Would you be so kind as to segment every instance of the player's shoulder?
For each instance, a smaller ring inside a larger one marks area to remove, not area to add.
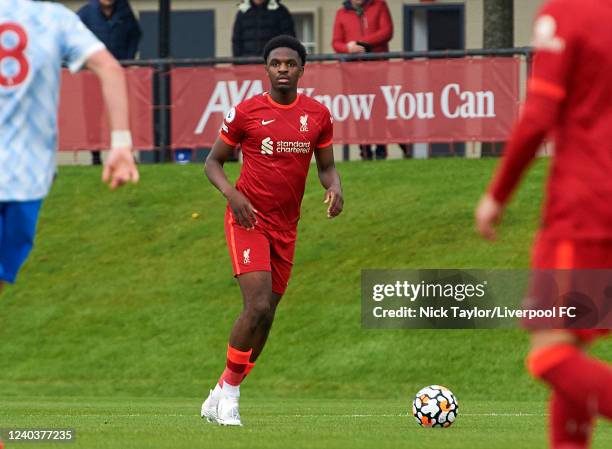
[[[303,94],[301,96],[301,108],[309,110],[315,113],[321,115],[330,115],[330,112],[326,106],[313,98]]]
[[[264,97],[268,94],[264,92],[246,99],[234,106],[234,110],[235,109],[242,113],[248,113],[253,111],[256,109],[269,106],[268,100]]]
[[[576,13],[578,13],[578,17],[582,16],[586,12],[584,7],[585,3],[595,3],[600,0],[593,1],[589,0],[549,0],[540,7],[539,15],[552,15],[556,17],[572,17],[576,18]]]
[[[57,28],[71,22],[76,17],[75,13],[63,4],[49,1],[23,1],[18,4],[22,12],[26,12],[29,17],[36,23],[43,25],[47,29]]]
[[[53,18],[59,18],[72,17],[75,13],[66,6],[60,3],[47,1],[39,1],[35,2],[30,2],[30,8],[38,13],[43,14]]]
[[[537,50],[551,51],[555,53],[561,53],[579,39],[584,32],[585,25],[589,20],[592,8],[585,7],[585,3],[592,3],[599,0],[550,0],[542,5],[536,17],[534,25],[534,32],[532,45]]]

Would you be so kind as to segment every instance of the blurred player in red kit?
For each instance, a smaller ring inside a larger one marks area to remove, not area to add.
[[[543,221],[533,250],[532,269],[612,269],[612,51],[612,0],[551,0],[544,5],[535,22],[534,40],[535,54],[526,103],[506,148],[506,152],[488,191],[481,200],[476,211],[476,226],[482,236],[489,239],[496,238],[495,227],[501,220],[505,205],[544,138],[551,132],[555,139],[555,153],[549,175]],[[564,330],[541,330],[532,332],[532,347],[527,362],[530,373],[550,386],[552,390],[550,405],[550,446],[554,449],[583,449],[589,447],[595,418],[601,416],[612,419],[612,370],[610,365],[587,355],[584,351],[587,344],[609,331],[595,329],[578,331]]]
[[[211,183],[227,198],[228,204],[225,217],[225,231],[234,273],[242,291],[244,307],[233,327],[229,340],[226,368],[218,382],[202,405],[201,416],[209,421],[225,425],[241,425],[238,403],[240,383],[253,367],[264,346],[273,321],[276,308],[287,286],[292,267],[300,209],[311,159],[315,155],[320,182],[326,190],[324,200],[328,205],[327,216],[332,219],[342,212],[344,200],[339,177],[334,164],[332,119],[327,108],[318,102],[297,92],[298,82],[304,72],[306,52],[302,44],[294,37],[280,36],[269,41],[264,50],[265,68],[271,83],[270,91],[246,100],[229,111],[222,125],[220,134],[206,162],[206,173]],[[244,163],[235,188],[228,182],[222,166],[238,143],[242,148]]]

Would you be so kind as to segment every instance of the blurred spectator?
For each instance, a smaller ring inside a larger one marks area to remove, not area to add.
[[[384,0],[346,0],[336,14],[334,25],[332,46],[337,53],[345,53],[388,52],[390,48],[388,44],[393,35],[393,24],[387,4]],[[360,145],[361,156],[365,160],[371,160],[373,156],[371,145]],[[387,155],[386,145],[378,144],[376,148],[376,159],[385,159]]]
[[[134,59],[138,50],[141,34],[140,26],[127,0],[89,0],[89,2],[79,9],[78,14],[84,24],[102,41],[113,56],[119,60]],[[87,120],[88,132],[96,134],[100,128],[99,117],[92,117],[92,120]],[[92,161],[94,165],[101,165],[100,151],[92,151]],[[97,80],[93,80],[96,85],[92,92],[97,92]]]
[[[86,26],[100,39],[115,58],[119,60],[134,59],[138,50],[141,34],[141,30],[138,22],[127,0],[89,0],[90,1],[78,11],[78,15]]]
[[[239,10],[235,19],[232,37],[232,48],[234,57],[251,56],[262,56],[263,49],[269,40],[280,35],[296,36],[293,20],[288,9],[277,0],[244,0],[239,6]]]

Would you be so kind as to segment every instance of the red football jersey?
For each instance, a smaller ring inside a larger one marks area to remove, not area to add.
[[[314,150],[331,145],[333,140],[333,129],[331,116],[327,108],[315,100],[300,94],[291,105],[282,105],[275,102],[267,92],[240,103],[228,113],[223,123],[220,136],[228,144],[234,146],[240,143],[243,156],[243,164],[236,188],[246,196],[258,212],[258,221],[262,226],[272,229],[286,230],[295,228],[299,219],[301,202],[303,198],[308,171]]]
[[[612,0],[553,0],[545,4],[535,22],[534,41],[535,55],[526,108],[538,104],[538,97],[547,100],[552,107],[540,108],[541,113],[551,117],[548,130],[552,131],[555,141],[555,151],[548,181],[542,231],[551,237],[568,238],[612,238]],[[515,154],[507,154],[491,190],[494,197],[504,203],[528,162],[534,154],[541,138],[529,138],[530,120],[521,120],[508,144],[508,151]]]

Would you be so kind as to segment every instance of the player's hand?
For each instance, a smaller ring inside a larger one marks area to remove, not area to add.
[[[481,199],[475,211],[475,223],[478,233],[484,238],[490,240],[495,240],[497,236],[495,228],[502,221],[503,206],[494,199],[491,195],[487,193]]]
[[[365,49],[362,45],[358,45],[356,41],[352,41],[347,44],[347,46],[349,53],[365,53]]]
[[[139,173],[132,154],[131,149],[127,148],[120,149],[112,149],[104,166],[102,180],[110,186],[111,190],[113,190],[129,182],[136,183],[139,181]]]
[[[327,217],[331,219],[337,216],[342,212],[344,203],[343,194],[341,188],[338,186],[332,186],[325,192],[324,199],[324,203],[328,205],[327,213]]]
[[[257,219],[256,215],[258,212],[244,195],[236,189],[232,189],[230,193],[227,196],[228,201],[233,213],[235,219],[239,225],[249,230],[254,228],[257,223]]]

